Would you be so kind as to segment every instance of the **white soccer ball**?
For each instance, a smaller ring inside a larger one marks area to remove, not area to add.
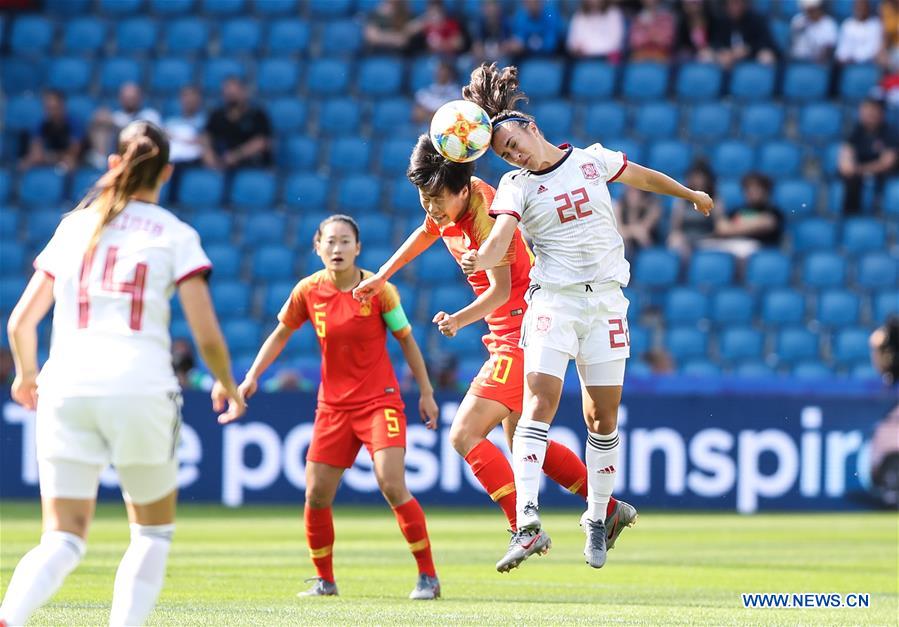
[[[429,134],[433,145],[440,154],[449,160],[456,162],[470,162],[482,156],[490,147],[492,128],[489,116],[478,104],[464,100],[455,100],[442,105],[435,113],[431,121]]]

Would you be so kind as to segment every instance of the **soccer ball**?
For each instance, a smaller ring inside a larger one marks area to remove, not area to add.
[[[455,100],[442,105],[433,115],[430,126],[430,138],[437,151],[448,160],[461,163],[475,160],[484,154],[490,147],[492,128],[489,116],[478,104],[464,100]]]

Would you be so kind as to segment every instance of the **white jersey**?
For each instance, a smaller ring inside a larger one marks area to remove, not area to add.
[[[583,149],[563,145],[567,152],[559,163],[543,171],[516,170],[505,174],[501,180],[490,210],[491,215],[507,214],[515,216],[530,237],[536,258],[530,277],[535,282],[548,287],[562,288],[573,284],[615,282],[625,287],[630,279],[629,265],[624,255],[624,242],[619,232],[607,184],[620,176],[628,163],[624,153],[608,150],[598,143]]]
[[[178,282],[198,273],[210,271],[211,263],[201,247],[197,232],[164,208],[144,202],[132,201],[103,231],[97,247],[89,259],[84,255],[99,215],[92,210],[79,210],[64,218],[50,241],[34,262],[35,268],[54,278],[53,331],[49,358],[39,377],[40,389],[53,397],[144,395],[177,391],[179,387],[173,371],[169,335],[170,299]]]

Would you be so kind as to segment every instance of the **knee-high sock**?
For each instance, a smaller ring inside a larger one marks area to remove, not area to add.
[[[333,570],[333,546],[335,537],[332,511],[331,507],[314,509],[306,505],[304,512],[304,518],[306,535],[310,556],[315,567],[317,576],[332,583],[335,581]]]
[[[163,586],[167,560],[175,527],[175,524],[155,525],[145,525],[131,524],[131,542],[121,561],[116,574],[110,620],[110,627],[143,625],[153,609]]]
[[[48,531],[42,535],[40,544],[27,553],[19,562],[12,576],[0,609],[0,620],[11,626],[24,624],[33,612],[49,600],[61,586],[66,577],[78,564],[84,555],[86,547],[84,541],[76,535],[62,531]]]
[[[615,483],[619,454],[619,437],[617,428],[607,435],[588,433],[586,449],[586,462],[588,477],[587,517],[591,520],[605,519],[610,497]]]
[[[485,489],[492,500],[497,503],[505,514],[512,529],[516,530],[516,522],[515,507],[516,497],[514,477],[511,465],[501,451],[490,440],[484,439],[471,449],[465,457],[465,461],[469,464],[475,476]]]
[[[414,497],[405,503],[393,509],[400,528],[417,563],[419,574],[425,574],[432,577],[436,577],[436,572],[432,557],[426,522],[425,515],[418,501]]]
[[[554,440],[549,440],[543,466],[543,470],[545,474],[567,490],[582,497],[586,500],[588,495],[587,469],[585,465],[573,451],[564,445]],[[614,498],[610,496],[606,512],[606,517],[611,515],[617,502]]]
[[[538,499],[540,478],[547,447],[549,424],[529,419],[520,419],[513,437],[513,464],[516,492],[516,508],[517,522],[523,526],[528,524],[531,519],[524,514],[525,507],[530,504],[536,507],[538,503]]]

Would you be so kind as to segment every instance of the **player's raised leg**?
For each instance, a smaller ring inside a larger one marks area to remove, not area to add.
[[[333,548],[335,536],[333,523],[332,504],[345,468],[330,465],[325,463],[307,460],[306,469],[306,483],[304,517],[305,529],[310,556],[316,570],[316,576],[310,589],[298,594],[298,596],[336,596],[338,592],[333,567]]]

